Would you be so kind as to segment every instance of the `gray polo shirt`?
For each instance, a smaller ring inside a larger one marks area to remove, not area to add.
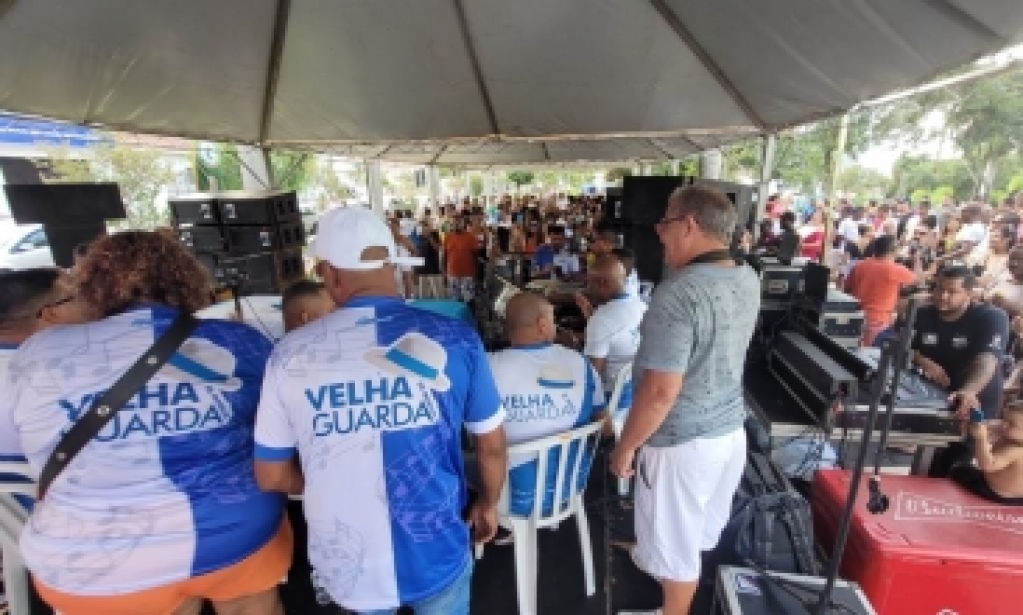
[[[698,438],[720,436],[742,427],[746,413],[742,389],[742,381],[746,352],[753,333],[760,305],[760,281],[749,266],[725,267],[714,264],[698,264],[686,267],[670,276],[656,289],[641,326],[641,342],[634,360],[634,387],[641,386],[645,369],[684,374],[683,387],[673,407],[662,424],[646,444],[657,447],[672,446]]]

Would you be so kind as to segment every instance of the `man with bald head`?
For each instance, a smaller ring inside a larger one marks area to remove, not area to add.
[[[597,305],[587,323],[583,353],[601,376],[607,394],[613,390],[619,371],[631,362],[638,349],[640,340],[640,325],[647,308],[646,304],[637,297],[626,292],[627,271],[623,261],[612,254],[598,259],[587,275],[588,295]],[[631,385],[624,391],[618,407],[627,408],[631,407]]]
[[[504,430],[509,445],[530,441],[567,431],[592,421],[604,407],[604,395],[598,374],[585,358],[576,351],[553,343],[556,332],[553,307],[543,296],[523,291],[511,298],[506,307],[506,330],[512,347],[490,355],[490,364],[505,411]],[[527,514],[532,510],[535,494],[537,463],[535,459],[510,457],[508,461],[512,513]],[[546,511],[553,505],[557,463],[549,463],[543,505]]]

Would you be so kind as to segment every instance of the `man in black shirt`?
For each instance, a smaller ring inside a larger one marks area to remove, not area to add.
[[[954,266],[943,269],[937,277],[931,304],[921,307],[917,312],[913,342],[913,361],[926,378],[950,391],[951,409],[961,418],[966,418],[971,407],[981,409],[987,419],[999,417],[1003,383],[1003,376],[1000,367],[1009,334],[1008,316],[1000,309],[970,300],[975,281],[972,271],[965,267]]]

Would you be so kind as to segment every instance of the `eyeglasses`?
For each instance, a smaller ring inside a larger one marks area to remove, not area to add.
[[[53,302],[44,305],[38,310],[37,314],[37,318],[41,318],[44,310],[48,308],[55,308],[69,303],[75,300],[76,297],[74,295],[70,295],[63,298]]]
[[[655,223],[654,227],[658,230],[662,230],[671,224],[677,222],[683,221],[690,217],[689,215],[682,215],[678,216],[665,218]]]

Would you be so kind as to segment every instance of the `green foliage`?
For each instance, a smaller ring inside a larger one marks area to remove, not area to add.
[[[313,162],[309,171],[308,178],[309,187],[314,188],[315,198],[317,207],[322,211],[334,204],[351,197],[353,193],[345,184],[329,161],[317,163]]]
[[[270,172],[275,189],[289,191],[299,191],[308,186],[315,164],[314,156],[309,152],[302,151],[270,149]]]
[[[961,153],[977,193],[989,194],[994,186],[999,162],[1018,150],[1023,142],[1023,71],[1015,70],[979,80],[960,83],[905,99],[873,111],[875,136],[879,140],[887,140],[899,143],[914,142],[946,136],[951,139]],[[936,132],[927,128],[925,120],[935,112],[944,117],[944,126]]]
[[[472,197],[481,197],[484,192],[484,181],[482,176],[474,173],[469,177],[469,192]]]
[[[608,170],[605,176],[605,180],[609,183],[615,183],[633,174],[632,169],[625,167],[616,167]]]
[[[515,184],[517,188],[521,190],[521,186],[533,184],[534,180],[534,174],[532,171],[524,170],[518,170],[516,171],[511,171],[506,174],[507,181]]]
[[[959,159],[935,160],[922,156],[903,155],[896,162],[893,169],[892,179],[888,187],[888,196],[899,197],[905,196],[914,190],[923,189],[929,194],[940,187],[950,187],[955,200],[964,200],[970,198],[976,190],[974,180],[964,160]]]
[[[121,196],[126,206],[129,228],[150,229],[169,224],[167,209],[158,207],[156,200],[160,194],[173,180],[173,170],[160,151],[137,149],[112,145],[104,145],[91,150],[92,159],[87,162],[60,151],[51,152],[50,167],[54,182],[113,182],[118,184]]]
[[[237,150],[234,145],[226,144],[218,144],[211,147],[209,157],[204,155],[201,148],[197,148],[195,153],[196,183],[197,187],[200,191],[223,190],[239,190],[243,189],[242,170]]]
[[[942,185],[933,190],[930,195],[931,202],[938,204],[942,203],[947,199],[954,197],[954,187],[947,185]]]
[[[850,165],[842,169],[838,178],[837,185],[838,189],[847,193],[852,193],[857,199],[876,199],[884,197],[887,188],[890,181],[889,177],[875,170],[858,165]]]
[[[763,151],[762,139],[753,139],[722,148],[724,163],[723,175],[733,180],[738,180],[744,175],[759,178]]]
[[[909,197],[912,203],[918,203],[922,201],[930,198],[930,191],[925,188],[918,188],[911,193],[910,197]]]

